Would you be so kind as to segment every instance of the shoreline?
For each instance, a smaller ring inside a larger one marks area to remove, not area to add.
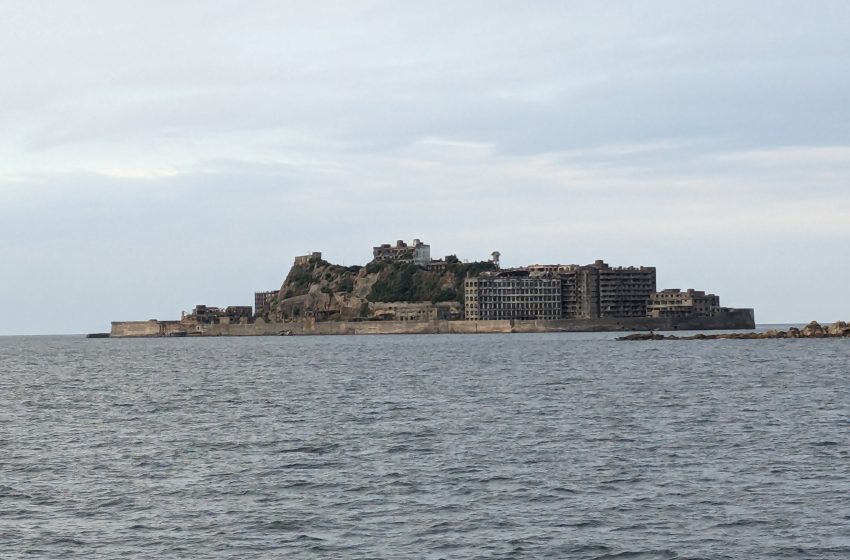
[[[504,320],[482,321],[450,320],[400,321],[318,321],[310,317],[299,321],[277,323],[263,321],[235,323],[197,323],[189,321],[146,321],[112,322],[109,338],[199,337],[220,336],[311,336],[334,335],[399,334],[456,334],[503,333],[592,332],[667,331],[730,330],[755,330],[753,309],[738,309],[711,317],[669,318],[643,317],[623,318],[546,320]],[[105,338],[105,333],[92,333],[91,338]]]

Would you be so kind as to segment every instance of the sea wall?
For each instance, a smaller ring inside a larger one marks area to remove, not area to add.
[[[202,325],[183,323],[179,321],[160,321],[112,322],[111,337],[145,337],[186,335],[191,336],[268,336],[285,334],[298,335],[420,334],[452,333],[457,334],[492,333],[512,333],[623,331],[651,331],[746,329],[755,329],[753,309],[735,309],[715,317],[674,318],[643,318],[577,319],[549,321],[520,320],[486,321],[450,321],[442,320],[420,321],[372,321],[344,322],[330,321],[318,322],[313,319],[281,323],[219,324]]]
[[[121,321],[111,322],[110,337],[150,337],[171,336],[177,333],[186,333],[186,326],[180,321],[161,321],[152,319],[147,321]]]
[[[748,309],[731,309],[721,314],[711,317],[671,318],[642,317],[632,318],[614,318],[576,319],[545,321],[515,321],[513,332],[599,332],[622,331],[661,331],[694,330],[755,329],[754,310]]]
[[[115,337],[150,337],[161,336],[160,322],[156,320],[151,320],[147,321],[112,322],[111,327],[110,336]]]

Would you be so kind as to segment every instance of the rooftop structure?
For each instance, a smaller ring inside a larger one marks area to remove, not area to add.
[[[312,262],[318,262],[322,260],[322,252],[313,252],[306,255],[296,256],[293,263],[297,266],[304,266],[309,264]]]
[[[394,246],[389,244],[383,244],[379,246],[373,247],[373,261],[386,262],[411,263],[424,267],[428,266],[431,261],[430,252],[430,245],[424,244],[418,239],[414,239],[411,245],[407,245],[403,240],[398,240]]]

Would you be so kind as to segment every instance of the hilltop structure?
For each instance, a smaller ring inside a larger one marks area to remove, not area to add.
[[[429,265],[431,261],[430,250],[430,245],[424,244],[418,239],[414,239],[411,245],[407,245],[403,240],[398,240],[394,246],[387,244],[383,244],[379,246],[373,247],[373,262],[379,262],[411,263],[424,267]]]

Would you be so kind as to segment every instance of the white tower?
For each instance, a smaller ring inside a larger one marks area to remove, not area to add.
[[[492,261],[497,269],[500,267],[499,263],[500,253],[501,252],[495,251],[491,253],[491,263]]]

